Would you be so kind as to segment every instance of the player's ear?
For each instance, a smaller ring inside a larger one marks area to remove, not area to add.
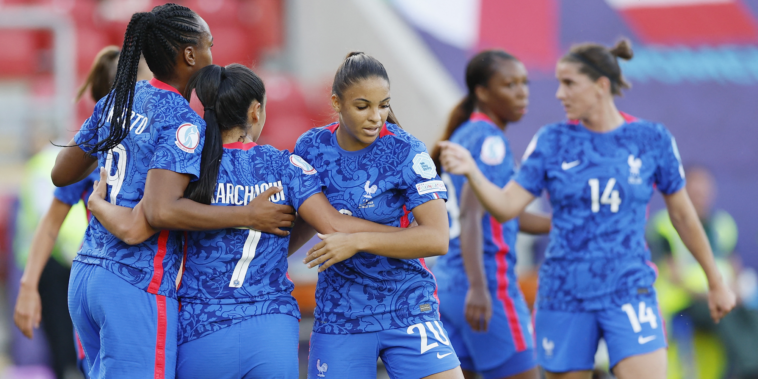
[[[489,90],[485,86],[477,85],[475,88],[475,94],[477,102],[485,103],[488,101],[489,95]]]
[[[335,112],[340,113],[340,105],[339,98],[336,94],[332,94],[331,97],[331,105]]]
[[[605,76],[602,76],[596,80],[595,84],[600,91],[601,95],[606,93],[610,94],[611,92],[611,83],[609,78]]]
[[[249,124],[254,125],[258,123],[261,119],[262,113],[262,104],[255,99],[248,110],[248,117],[247,117]]]

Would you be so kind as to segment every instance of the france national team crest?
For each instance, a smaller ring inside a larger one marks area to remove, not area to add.
[[[496,165],[501,164],[506,155],[506,147],[502,138],[498,136],[487,136],[482,145],[480,156],[482,162],[488,165]]]
[[[197,126],[193,124],[189,123],[185,123],[180,125],[176,132],[176,145],[182,150],[188,153],[193,153],[198,146],[200,139],[200,134]]]
[[[301,169],[304,173],[308,175],[312,175],[316,173],[317,172],[314,167],[313,167],[307,162],[299,156],[294,154],[293,154],[291,155],[290,156],[290,162],[295,166]]]
[[[319,358],[317,361],[317,367],[318,373],[319,371],[318,377],[325,377],[325,375],[328,369],[328,365],[325,362],[323,363],[322,364]]]
[[[640,176],[640,170],[642,165],[642,161],[640,158],[636,158],[630,154],[628,158],[628,162],[630,171],[630,175],[628,179],[628,184],[641,184],[642,180]]]
[[[413,159],[413,170],[424,179],[431,179],[437,177],[436,167],[433,161],[428,153],[423,152],[417,154]]]

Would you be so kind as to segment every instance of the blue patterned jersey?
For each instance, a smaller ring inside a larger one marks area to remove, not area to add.
[[[290,237],[283,237],[249,229],[224,229],[212,231],[188,232],[185,253],[185,263],[178,294],[181,302],[179,343],[188,342],[257,315],[270,314],[288,314],[300,319],[298,304],[291,295],[294,286],[287,276],[288,263],[287,256]],[[321,182],[315,170],[299,157],[269,146],[259,146],[254,143],[236,143],[225,145],[212,204],[218,206],[243,206],[272,186],[283,187],[283,191],[271,197],[272,202],[292,206],[297,210],[304,201],[313,195],[321,192]]]
[[[54,197],[65,204],[73,206],[82,200],[86,203],[93,190],[94,181],[99,181],[99,169],[96,168],[93,172],[84,179],[76,183],[67,186],[55,188]]]
[[[474,113],[470,120],[461,125],[449,139],[469,150],[481,171],[489,181],[500,187],[504,187],[515,174],[513,154],[503,132],[486,116],[480,113]],[[507,295],[513,298],[522,296],[516,281],[515,269],[516,261],[515,243],[518,230],[518,220],[514,219],[501,224],[486,211],[481,221],[483,244],[483,261],[489,290],[495,296],[501,297]],[[461,230],[459,206],[463,187],[466,182],[465,176],[443,173],[442,177],[449,191],[447,206],[450,222],[450,240],[448,253],[437,259],[434,270],[440,289],[466,292],[469,284],[461,254],[460,234]]]
[[[108,188],[106,200],[116,205],[133,208],[142,199],[148,170],[153,169],[163,169],[189,175],[195,181],[199,175],[200,163],[205,131],[205,123],[189,106],[188,102],[173,87],[154,79],[137,83],[129,128],[131,133],[109,153],[97,153],[98,167],[105,167],[108,172]],[[175,282],[181,260],[181,233],[162,231],[140,244],[132,246],[125,244],[105,229],[97,220],[93,218],[86,232],[84,243],[75,261],[99,265],[137,287],[153,293],[172,297],[176,297]],[[105,98],[98,102],[92,115],[84,124],[75,137],[75,141],[86,152],[95,143],[106,138],[109,134],[112,109],[103,113]],[[96,126],[101,117],[107,117],[104,125],[97,131]]]
[[[662,125],[624,115],[627,123],[608,133],[595,133],[576,122],[565,122],[546,126],[537,133],[527,149],[523,163],[516,180],[522,187],[536,196],[547,190],[553,211],[550,241],[540,272],[539,298],[538,305],[541,309],[576,311],[600,309],[623,304],[632,296],[651,292],[656,273],[650,261],[644,235],[648,204],[655,185],[663,194],[672,194],[684,187],[685,180],[675,140]]]
[[[377,139],[369,146],[358,151],[345,151],[339,145],[336,138],[337,124],[313,129],[300,136],[294,152],[315,167],[324,183],[326,195],[332,205],[342,213],[381,224],[399,227],[406,212],[430,200],[447,198],[445,187],[438,176],[434,165],[423,143],[394,124],[388,123],[383,126]],[[320,274],[317,286],[314,331],[319,333],[340,334],[371,332],[404,327],[424,321],[439,320],[435,280],[422,259],[394,259],[363,252],[359,252],[351,258],[336,264]]]

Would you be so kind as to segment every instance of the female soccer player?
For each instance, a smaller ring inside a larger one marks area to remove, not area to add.
[[[226,229],[206,232],[189,232],[185,246],[185,265],[178,294],[181,302],[177,376],[184,378],[298,377],[297,351],[300,315],[296,301],[291,295],[293,284],[286,276],[289,238],[247,229]],[[398,229],[342,215],[331,206],[321,190],[321,181],[315,170],[298,156],[255,144],[265,123],[265,89],[262,81],[248,68],[235,64],[223,68],[212,64],[199,71],[186,86],[185,96],[189,97],[194,89],[205,109],[206,143],[209,159],[202,161],[202,179],[189,185],[187,196],[200,202],[223,206],[242,206],[272,186],[283,187],[283,191],[271,197],[271,201],[294,206],[303,219],[322,233],[367,231],[392,232]],[[105,188],[98,185],[99,190],[90,200],[89,207],[102,224],[117,236],[139,242],[154,234],[144,217],[129,225],[118,213],[127,208],[113,206],[105,201]],[[253,340],[260,342],[252,345],[246,342]]]
[[[438,258],[434,268],[440,291],[441,316],[466,378],[474,378],[478,372],[486,379],[513,378],[538,378],[529,309],[519,288],[515,272],[516,259],[515,244],[518,229],[533,233],[549,233],[550,222],[548,218],[528,213],[502,224],[484,210],[463,176],[442,173],[442,179],[448,190],[447,210],[451,220],[449,250],[447,255]],[[487,179],[502,187],[515,175],[512,152],[504,133],[507,123],[519,121],[526,112],[529,94],[527,72],[523,64],[513,56],[501,50],[488,50],[478,54],[469,61],[466,70],[467,95],[452,112],[443,138],[462,145],[468,150]],[[438,159],[441,148],[436,146],[431,157]]]
[[[15,308],[14,319],[16,325],[27,337],[32,338],[34,328],[39,327],[40,320],[44,320],[45,333],[49,341],[54,358],[53,367],[57,377],[62,377],[69,361],[76,357],[78,366],[86,376],[88,371],[85,367],[84,353],[76,336],[73,346],[70,338],[74,334],[66,302],[70,269],[50,258],[61,230],[66,233],[67,228],[76,228],[77,220],[85,217],[85,207],[77,207],[77,212],[83,212],[78,216],[74,215],[64,228],[64,222],[72,209],[82,199],[86,200],[91,193],[93,184],[99,177],[97,172],[93,172],[83,180],[74,184],[56,189],[52,203],[40,221],[31,242]],[[77,101],[89,90],[90,97],[96,102],[107,95],[114,81],[120,51],[117,46],[107,46],[97,54],[86,80],[77,93]],[[65,271],[65,275],[56,275],[66,279],[63,283],[43,279],[46,275],[43,271],[48,273]],[[152,75],[145,65],[141,65],[137,76],[143,80],[151,79]],[[70,242],[79,247],[81,240]]]
[[[188,8],[173,4],[155,7],[151,12],[134,14],[127,28],[112,91],[97,104],[93,114],[85,123],[72,142],[79,146],[62,149],[52,174],[53,182],[59,186],[71,184],[83,178],[98,165],[108,170],[109,202],[131,208],[144,199],[144,214],[152,226],[161,229],[207,230],[227,227],[250,226],[256,229],[286,235],[278,226],[289,226],[294,219],[290,207],[254,199],[248,207],[213,207],[182,198],[189,182],[199,177],[205,124],[180,94],[192,74],[211,63],[212,37],[205,21]],[[72,277],[69,292],[69,309],[89,362],[91,378],[173,377],[176,363],[177,304],[175,282],[181,258],[181,235],[164,230],[137,246],[130,246],[115,237],[94,219],[85,234],[85,241],[72,267]],[[147,65],[156,77],[150,81],[136,82],[140,55],[144,55]],[[271,195],[279,190],[269,190]]]
[[[710,247],[684,187],[685,180],[675,140],[662,125],[632,117],[617,111],[613,97],[629,86],[621,74],[616,58],[631,59],[633,50],[625,39],[611,49],[595,44],[575,45],[557,64],[556,73],[559,83],[557,94],[570,120],[546,126],[537,133],[529,146],[517,177],[503,189],[487,181],[466,149],[448,142],[443,143],[442,163],[446,171],[467,176],[470,185],[486,209],[499,220],[508,220],[520,214],[528,203],[546,189],[553,207],[551,241],[541,271],[535,326],[538,346],[538,362],[548,373],[548,378],[589,378],[599,338],[603,336],[608,346],[612,369],[618,378],[666,378],[665,334],[653,285],[656,276],[644,238],[646,208],[655,187],[662,192],[672,221],[683,240],[705,271],[709,282],[709,304],[713,319],[717,321],[730,311],[735,303],[735,297],[725,285],[715,265]]]
[[[316,293],[315,323],[310,343],[308,377],[375,378],[377,357],[381,357],[392,378],[462,378],[458,360],[439,319],[439,305],[434,277],[424,264],[423,257],[446,254],[447,248],[448,223],[444,203],[446,190],[423,143],[400,128],[390,108],[390,91],[388,75],[380,61],[365,54],[353,52],[348,55],[337,71],[332,88],[332,106],[339,115],[339,122],[309,131],[301,135],[294,152],[315,167],[325,186],[325,193],[332,206],[344,214],[390,226],[407,226],[406,212],[412,210],[419,226],[391,234],[376,233],[331,234],[309,251],[306,261],[312,267],[321,264]]]

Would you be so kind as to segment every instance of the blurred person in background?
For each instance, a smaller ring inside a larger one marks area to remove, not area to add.
[[[592,43],[574,45],[557,63],[556,74],[559,84],[556,96],[564,106],[568,120],[543,127],[528,145],[519,174],[503,188],[493,184],[482,173],[468,150],[451,142],[441,142],[443,149],[441,160],[446,171],[465,176],[485,209],[502,222],[520,215],[528,204],[546,190],[553,208],[550,244],[540,271],[540,282],[535,319],[538,362],[546,371],[548,379],[585,379],[591,376],[599,340],[604,337],[608,347],[611,368],[618,379],[646,378],[662,379],[666,377],[666,338],[653,285],[656,275],[644,237],[647,207],[655,186],[662,193],[676,228],[708,277],[710,316],[717,322],[734,307],[735,298],[716,267],[708,241],[685,189],[684,173],[675,141],[667,129],[660,124],[638,119],[618,111],[614,100],[628,84],[622,75],[617,59],[631,59],[633,54],[628,40],[622,40],[612,48]]]
[[[521,217],[502,224],[485,211],[464,177],[443,172],[441,176],[447,187],[449,199],[446,206],[450,220],[450,238],[448,254],[438,258],[433,269],[438,283],[441,317],[459,359],[466,378],[471,379],[478,373],[485,379],[515,378],[522,379],[537,379],[539,374],[536,365],[530,311],[518,284],[516,274],[516,237],[518,230],[530,233],[549,233],[550,218],[525,212]],[[526,67],[515,57],[501,50],[488,50],[475,55],[467,65],[465,75],[468,93],[451,113],[443,139],[458,143],[469,150],[483,174],[496,185],[504,187],[515,174],[513,153],[504,132],[508,124],[519,121],[527,111],[529,93]],[[440,171],[439,157],[441,148],[435,147],[431,155]]]
[[[59,149],[55,147],[47,147],[31,159],[27,165],[29,176],[22,186],[15,248],[17,255],[17,262],[24,267],[14,313],[14,322],[26,337],[33,338],[34,329],[42,325],[53,357],[53,370],[57,378],[69,377],[69,372],[78,366],[82,372],[86,373],[84,354],[76,335],[72,344],[73,326],[68,312],[67,295],[71,264],[81,244],[88,221],[88,215],[82,201],[87,199],[94,183],[98,178],[96,171],[80,182],[65,187],[55,188],[49,176]],[[106,96],[112,87],[118,62],[119,50],[118,46],[107,46],[98,53],[84,83],[77,92],[76,102],[88,91],[95,103]],[[40,206],[40,192],[49,190],[54,194],[49,206],[40,218],[31,209]],[[141,80],[149,80],[153,76],[143,63],[138,74]]]
[[[758,348],[758,313],[740,302],[730,314],[717,324],[710,319],[707,300],[708,282],[704,272],[693,258],[671,222],[668,212],[664,209],[656,213],[648,223],[647,238],[653,258],[661,271],[656,284],[663,315],[671,326],[672,344],[669,354],[672,369],[669,378],[692,378],[707,379],[723,377],[727,371],[735,378],[758,378],[758,360],[754,357]],[[691,166],[686,169],[687,182],[686,188],[707,237],[713,249],[716,264],[728,284],[737,289],[737,279],[742,275],[750,275],[750,271],[742,272],[740,259],[734,252],[738,236],[737,224],[726,210],[712,208],[717,194],[717,184],[711,172],[703,166]],[[729,367],[727,367],[724,357],[728,358]]]

